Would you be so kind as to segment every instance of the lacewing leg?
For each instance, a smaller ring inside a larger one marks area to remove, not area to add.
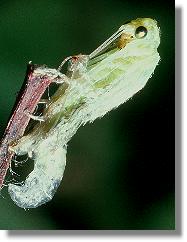
[[[9,149],[9,145],[15,143],[22,137],[31,117],[28,115],[33,113],[38,103],[48,86],[53,82],[61,83],[63,77],[61,73],[54,69],[50,69],[45,66],[39,66],[29,63],[27,67],[27,71],[26,73],[25,80],[18,96],[10,118],[2,139],[0,143],[0,190],[2,186],[8,169],[12,158],[14,156],[14,152]]]

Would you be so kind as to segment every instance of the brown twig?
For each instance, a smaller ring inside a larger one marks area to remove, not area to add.
[[[60,78],[60,76],[48,75],[52,69],[42,66],[37,66],[29,63],[27,69],[25,80],[18,96],[9,121],[4,133],[3,137],[0,143],[0,188],[2,187],[7,171],[10,165],[11,160],[15,153],[9,149],[10,145],[17,142],[23,135],[31,117],[32,116],[29,115],[33,113],[39,101],[47,88],[50,84],[52,82],[56,79]]]

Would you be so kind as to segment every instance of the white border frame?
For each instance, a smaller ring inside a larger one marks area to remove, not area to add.
[[[187,201],[187,188],[184,187],[187,182],[187,173],[186,175],[187,167],[187,147],[185,146],[187,143],[187,126],[184,125],[187,124],[187,75],[185,70],[187,70],[187,65],[185,66],[186,49],[187,37],[187,28],[184,27],[187,21],[187,1],[183,0],[176,0],[176,18],[180,17],[181,12],[182,26],[179,26],[180,22],[180,19],[175,19],[177,20],[176,27],[176,41],[176,81],[181,78],[182,80],[182,84],[181,86],[177,84],[176,88],[176,153],[177,157],[176,158],[182,158],[182,167],[177,167],[177,159],[176,160],[176,173],[180,175],[180,171],[177,169],[182,169],[182,190],[181,187],[180,180],[176,185],[176,199],[177,205],[176,210],[177,214],[176,218],[177,226],[176,231],[168,231],[167,235],[164,231],[163,234],[157,235],[152,231],[148,232],[146,236],[142,230],[142,236],[139,230],[137,234],[135,230],[133,235],[127,233],[124,237],[124,233],[120,233],[120,231],[109,231],[104,233],[98,232],[94,237],[94,231],[89,237],[89,233],[85,231],[85,236],[82,231],[72,231],[71,233],[66,231],[46,231],[46,233],[43,231],[35,231],[32,236],[32,231],[21,231],[24,233],[10,233],[6,231],[0,231],[0,241],[7,241],[11,240],[18,242],[27,240],[28,241],[41,242],[45,241],[45,242],[53,240],[54,241],[63,241],[63,242],[76,240],[77,242],[88,241],[86,240],[99,242],[102,241],[123,241],[127,242],[129,241],[133,242],[138,241],[162,241],[166,242],[177,241],[187,241],[187,211],[186,207]],[[180,40],[181,36],[177,36],[182,32],[182,43]],[[182,194],[182,208],[181,206],[180,195]],[[182,223],[180,223],[182,214]],[[177,96],[179,93],[181,97]],[[180,109],[183,113],[181,115]],[[180,53],[181,48],[182,48],[182,52]],[[180,90],[179,86],[182,88]]]

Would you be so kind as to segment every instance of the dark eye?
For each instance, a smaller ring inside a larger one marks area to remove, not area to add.
[[[147,30],[144,26],[140,26],[136,29],[135,34],[136,38],[144,38],[147,34]]]

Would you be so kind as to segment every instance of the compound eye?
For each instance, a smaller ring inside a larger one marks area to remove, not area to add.
[[[136,29],[135,34],[136,38],[140,38],[138,39],[143,38],[147,35],[148,30],[147,32],[147,30],[144,26],[140,26]]]

